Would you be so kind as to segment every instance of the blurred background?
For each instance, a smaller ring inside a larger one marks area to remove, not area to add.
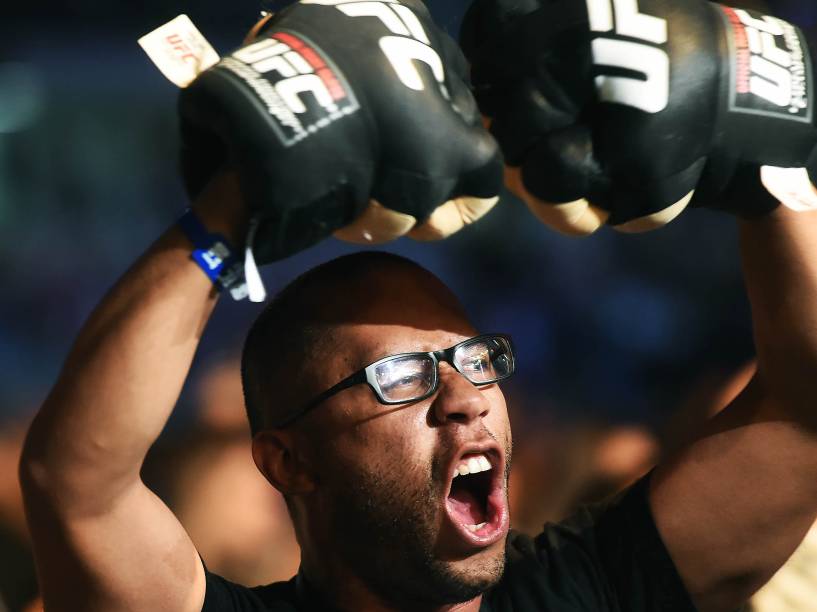
[[[749,312],[740,277],[735,224],[728,216],[693,210],[665,229],[645,236],[620,236],[608,230],[583,241],[560,237],[539,225],[520,202],[509,195],[487,219],[442,244],[424,245],[403,241],[387,248],[428,266],[460,295],[479,328],[507,332],[514,337],[519,359],[519,375],[507,385],[518,446],[512,488],[515,526],[531,532],[569,512],[579,502],[600,498],[643,473],[661,453],[725,401],[748,375],[752,353]],[[36,587],[16,480],[16,462],[26,423],[43,400],[83,320],[115,279],[184,210],[186,199],[177,173],[176,92],[137,46],[136,39],[184,11],[221,54],[234,49],[265,7],[257,0],[114,3],[97,0],[66,0],[48,5],[7,4],[0,26],[0,261],[0,277],[7,288],[0,309],[0,612],[35,609]],[[255,471],[249,455],[237,363],[243,337],[260,307],[224,300],[213,318],[176,413],[145,468],[145,477],[178,513],[211,569],[249,585],[290,577],[298,565],[298,554],[282,502]],[[354,249],[332,240],[264,271],[267,287],[273,291],[313,265]],[[812,30],[817,24],[817,4],[795,0],[735,3],[765,9]],[[428,0],[437,21],[455,37],[468,0]]]

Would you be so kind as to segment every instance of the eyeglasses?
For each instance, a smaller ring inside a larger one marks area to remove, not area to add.
[[[287,426],[332,396],[352,386],[364,383],[368,384],[381,404],[390,405],[408,404],[426,399],[436,393],[439,386],[439,362],[447,362],[475,386],[490,385],[509,378],[516,370],[511,337],[501,334],[486,334],[469,339],[443,350],[428,352],[417,352],[397,354],[383,358],[354,373],[319,395],[298,410],[277,423],[274,427],[281,428]]]

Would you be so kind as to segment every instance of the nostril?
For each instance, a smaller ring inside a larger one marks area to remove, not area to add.
[[[466,414],[462,413],[451,413],[445,416],[449,421],[454,421],[459,423],[463,423],[468,422],[469,418]]]

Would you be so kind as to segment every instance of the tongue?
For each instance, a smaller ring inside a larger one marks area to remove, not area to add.
[[[448,499],[448,503],[451,510],[452,516],[462,524],[473,525],[482,523],[486,521],[485,512],[482,506],[474,495],[468,490],[464,488],[458,488],[451,491]]]

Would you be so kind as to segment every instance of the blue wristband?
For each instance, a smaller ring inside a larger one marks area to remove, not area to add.
[[[248,295],[248,290],[244,274],[244,262],[236,255],[228,240],[222,235],[209,232],[203,225],[192,210],[188,209],[178,221],[179,227],[194,247],[191,257],[219,290],[228,290],[236,301],[244,300]]]

